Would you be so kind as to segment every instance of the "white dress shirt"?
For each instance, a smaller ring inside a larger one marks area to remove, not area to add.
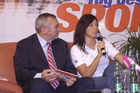
[[[37,37],[41,46],[46,57],[47,60],[48,58],[48,49],[47,42],[37,34]],[[37,73],[34,77],[35,78],[41,78],[41,73]],[[54,56],[53,59],[53,60],[55,64]],[[51,43],[51,42],[50,41],[50,43]],[[53,56],[53,55],[52,54],[52,56]]]

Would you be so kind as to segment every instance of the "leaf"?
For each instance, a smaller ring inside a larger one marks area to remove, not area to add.
[[[127,28],[126,30],[126,34],[129,35],[128,37],[124,35],[116,34],[123,37],[127,39],[128,40],[123,40],[115,41],[113,44],[119,48],[120,52],[127,56],[131,57],[133,59],[140,65],[140,22],[139,25],[139,30],[137,34],[136,30],[133,30],[133,32],[130,32],[130,28]],[[111,35],[114,36],[114,34]]]
[[[139,26],[138,37],[140,37],[140,23],[139,21]]]

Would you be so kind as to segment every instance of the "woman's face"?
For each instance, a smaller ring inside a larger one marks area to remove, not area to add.
[[[86,37],[95,38],[97,33],[98,33],[98,22],[95,20],[93,20],[92,23],[90,23],[86,30],[86,34],[85,32]]]

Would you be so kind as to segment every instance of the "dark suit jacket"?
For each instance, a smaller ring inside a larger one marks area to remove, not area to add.
[[[29,81],[33,79],[36,73],[41,73],[44,69],[48,69],[49,67],[48,63],[42,48],[40,44],[36,34],[33,34],[33,35],[29,37],[18,42],[17,45],[16,51],[14,57],[14,64],[15,68],[16,78],[19,84],[22,85]],[[59,38],[53,41],[52,42],[52,49],[55,61],[58,69],[59,69],[70,72],[76,74],[76,70],[72,64],[67,44],[65,41]]]

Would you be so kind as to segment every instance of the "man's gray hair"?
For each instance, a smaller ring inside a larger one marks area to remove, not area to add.
[[[56,18],[56,16],[52,14],[48,13],[42,13],[44,14],[40,14],[37,18],[35,22],[35,28],[38,34],[39,33],[40,33],[42,27],[46,27],[47,25],[47,18],[49,17]]]

